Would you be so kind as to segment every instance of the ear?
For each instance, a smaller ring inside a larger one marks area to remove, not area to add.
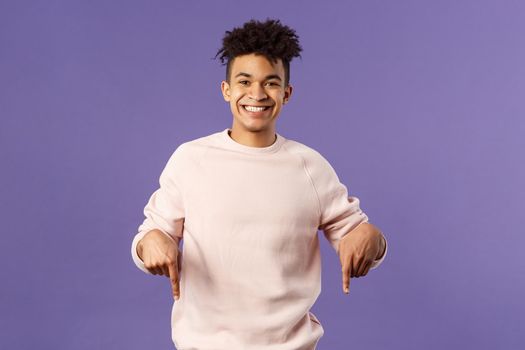
[[[227,82],[223,80],[221,83],[221,89],[223,97],[225,101],[229,102],[231,98],[231,91],[230,86]]]
[[[290,84],[287,84],[289,85],[285,88],[283,100],[283,104],[285,104],[290,101],[289,100],[292,94],[293,88],[294,87]]]

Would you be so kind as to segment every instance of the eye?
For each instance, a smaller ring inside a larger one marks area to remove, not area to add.
[[[238,82],[242,85],[245,85],[249,82],[247,80],[243,80]]]
[[[278,86],[279,84],[275,82],[268,82],[267,84],[275,86]]]

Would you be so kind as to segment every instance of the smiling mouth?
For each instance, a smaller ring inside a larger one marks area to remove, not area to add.
[[[241,105],[244,110],[253,113],[259,113],[267,110],[271,108],[271,106],[255,106],[245,105]]]

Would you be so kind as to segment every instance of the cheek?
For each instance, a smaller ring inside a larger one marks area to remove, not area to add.
[[[231,98],[232,102],[235,104],[237,104],[241,98],[242,97],[242,93],[240,93],[237,91],[233,92],[232,91]]]
[[[280,91],[281,92],[277,92],[272,96],[274,100],[281,102],[283,101],[281,100],[283,100],[285,96],[284,92]]]
[[[242,94],[243,93],[242,89],[238,88],[239,87],[235,87],[230,90],[231,96],[238,96]]]

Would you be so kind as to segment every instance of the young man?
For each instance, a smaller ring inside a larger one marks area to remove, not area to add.
[[[369,218],[360,210],[358,198],[350,196],[331,166],[318,152],[298,142],[285,138],[276,132],[276,122],[282,108],[290,99],[293,89],[289,83],[290,61],[299,55],[301,49],[294,31],[277,20],[256,21],[252,20],[226,34],[220,53],[222,62],[227,61],[226,80],[221,83],[222,96],[229,103],[233,117],[232,127],[179,145],[168,161],[160,176],[160,188],[153,193],[144,210],[145,218],[132,242],[132,256],[137,266],[145,272],[170,277],[175,298],[171,316],[172,340],[177,348],[187,350],[314,349],[325,330],[310,309],[321,291],[321,259],[317,231],[321,230],[339,255],[343,274],[343,290],[348,293],[349,278],[363,276],[382,262],[386,253],[386,241],[378,229],[367,222]],[[184,239],[183,251],[178,250],[180,239]]]

